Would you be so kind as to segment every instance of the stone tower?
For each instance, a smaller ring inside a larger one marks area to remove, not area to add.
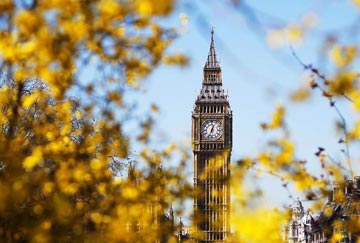
[[[222,81],[221,68],[216,56],[214,41],[214,32],[212,29],[211,34],[211,40],[209,53],[203,69],[203,76],[202,87],[199,95],[197,96],[192,114],[192,147],[194,155],[194,214],[195,238],[196,242],[206,243],[211,242],[227,242],[230,230],[229,220],[230,214],[230,186],[229,182],[230,174],[230,160],[232,145],[232,112],[230,108],[228,97],[222,86]]]

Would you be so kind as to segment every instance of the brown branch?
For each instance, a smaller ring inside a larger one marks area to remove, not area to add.
[[[313,80],[311,83],[311,88],[313,89],[317,88],[321,91],[323,96],[329,100],[330,105],[335,111],[339,117],[341,121],[344,134],[345,138],[344,142],[345,144],[345,154],[347,162],[347,165],[349,168],[350,177],[352,178],[353,176],[353,172],[349,146],[349,134],[345,118],[336,104],[336,103],[332,94],[328,92],[325,88],[318,83]],[[319,70],[313,67],[313,65],[311,64],[306,65],[298,56],[292,46],[290,46],[290,49],[292,54],[299,63],[303,66],[305,70],[308,70],[315,75],[315,76],[323,81],[325,85],[329,82],[326,78],[324,74],[321,74]],[[353,102],[349,97],[344,94],[340,95],[349,101]]]

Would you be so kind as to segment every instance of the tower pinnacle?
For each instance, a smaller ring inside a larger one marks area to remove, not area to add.
[[[207,59],[204,66],[204,70],[215,69],[220,69],[220,65],[217,59],[216,54],[214,42],[214,27],[212,27],[211,32],[211,39],[210,48]]]

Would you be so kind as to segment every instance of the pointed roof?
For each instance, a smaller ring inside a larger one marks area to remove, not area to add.
[[[220,69],[220,65],[217,59],[216,54],[214,42],[214,29],[212,26],[211,35],[211,40],[210,47],[207,59],[204,66],[204,70],[207,69]]]
[[[298,215],[299,215],[303,216],[304,214],[304,209],[302,204],[299,198],[297,198],[297,199],[293,204],[292,206],[291,204],[291,208],[293,212],[293,214]]]

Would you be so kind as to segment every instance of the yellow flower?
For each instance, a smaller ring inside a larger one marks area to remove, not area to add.
[[[86,38],[89,32],[89,27],[87,23],[82,20],[78,20],[80,21],[67,21],[62,24],[62,26],[64,30],[71,38],[74,42],[78,42],[81,41]]]
[[[291,99],[294,101],[303,101],[309,98],[310,95],[309,90],[310,89],[305,88],[301,88],[297,90],[291,94]]]
[[[294,145],[289,141],[285,139],[280,139],[278,142],[282,149],[282,150],[275,158],[275,162],[280,166],[282,166],[290,163],[291,162],[292,162],[293,157]]]
[[[43,186],[42,191],[45,195],[52,193],[54,189],[54,183],[50,182],[45,182]]]
[[[37,97],[33,95],[27,95],[29,96],[25,96],[23,99],[23,107],[26,108],[30,107],[36,100]]]
[[[102,16],[109,19],[120,19],[123,17],[123,13],[124,11],[122,7],[122,2],[121,5],[118,1],[110,0],[101,0],[103,1],[99,1],[99,2],[97,5],[100,11],[101,16]]]
[[[139,0],[135,2],[135,7],[138,13],[143,16],[150,16],[152,13],[153,8],[152,4],[150,0]]]
[[[257,156],[259,157],[257,158],[260,163],[266,166],[270,166],[272,162],[272,154],[270,153],[261,153]]]
[[[33,212],[38,215],[42,214],[44,209],[43,208],[41,205],[38,204],[33,207]]]
[[[0,14],[3,13],[4,13],[8,12],[13,11],[13,10],[15,6],[12,0],[4,0],[0,1]]]
[[[285,215],[280,212],[276,210],[264,208],[258,208],[250,210],[244,210],[240,213],[234,217],[232,217],[232,225],[240,235],[235,235],[235,242],[247,242],[260,243],[269,242],[273,243],[278,242],[282,242],[281,237],[281,232],[280,230],[283,224],[286,222]]]
[[[102,214],[98,213],[100,212],[94,212],[96,213],[92,213],[90,217],[91,217],[91,219],[94,223],[99,224],[102,222],[102,218],[103,218]]]
[[[15,21],[19,29],[19,32],[28,36],[29,36],[36,33],[36,31],[41,25],[41,15],[37,14],[33,11],[26,10],[22,10],[17,14],[16,19]]]
[[[353,0],[354,4],[358,7],[360,8],[360,0]]]
[[[357,89],[355,89],[351,91],[349,95],[353,101],[353,108],[356,110],[360,110],[360,91]]]
[[[286,34],[287,38],[290,43],[296,43],[302,40],[303,36],[303,31],[301,27],[297,25],[290,25],[286,30]]]
[[[137,199],[137,198],[139,195],[139,193],[137,189],[132,186],[127,186],[123,188],[122,193],[122,194],[124,198],[132,200]]]
[[[335,63],[336,64],[340,67],[343,67],[349,64],[353,61],[356,56],[357,51],[356,47],[351,45],[349,46],[344,46],[334,45],[334,46],[330,52],[330,56]]]
[[[97,171],[95,170],[100,170],[103,166],[103,162],[97,159],[95,159],[91,161],[90,164],[91,169]]]
[[[338,74],[332,82],[331,81],[329,87],[332,94],[343,95],[348,93],[355,89],[355,82],[357,77],[357,73],[350,71],[348,72],[342,72]]]
[[[34,168],[37,165],[43,160],[43,156],[42,149],[40,147],[36,147],[33,151],[31,155],[25,158],[25,160],[23,162],[23,167],[28,170],[30,170]]]
[[[279,128],[284,126],[284,121],[285,109],[282,105],[278,105],[275,112],[272,114],[272,118],[270,123],[264,123],[260,126],[265,129],[274,129]]]
[[[360,121],[357,121],[355,124],[354,128],[350,130],[349,135],[349,139],[354,140],[356,140],[360,138]]]
[[[180,13],[180,21],[182,25],[186,25],[188,22],[188,17],[186,13]]]
[[[49,230],[51,228],[52,224],[50,220],[46,220],[42,222],[41,227],[46,230]]]

